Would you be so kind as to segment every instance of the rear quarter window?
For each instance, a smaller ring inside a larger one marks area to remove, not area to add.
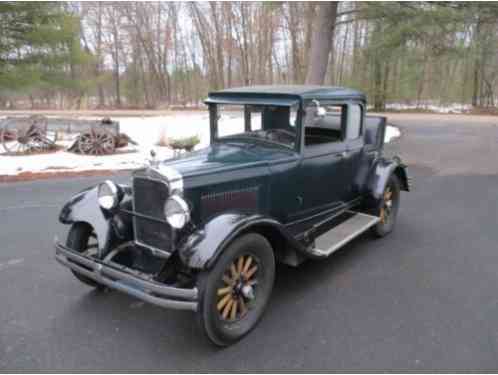
[[[346,135],[346,139],[351,140],[359,138],[361,133],[362,113],[362,107],[358,104],[353,104],[348,106],[347,126]]]

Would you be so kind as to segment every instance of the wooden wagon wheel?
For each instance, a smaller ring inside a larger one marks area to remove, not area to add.
[[[108,155],[114,153],[115,151],[116,144],[114,135],[110,132],[106,130],[100,129],[96,129],[92,128],[89,132],[82,133],[78,139],[78,148],[80,153],[87,155]]]
[[[4,124],[0,132],[0,140],[7,155],[18,155],[49,150],[55,148],[55,139],[47,135],[46,128],[40,120],[40,118],[29,118],[21,123],[16,119],[10,119]]]

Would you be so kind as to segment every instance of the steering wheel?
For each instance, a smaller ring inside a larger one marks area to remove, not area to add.
[[[295,134],[290,131],[282,129],[268,129],[270,130],[266,130],[266,134],[265,138],[281,142],[288,143],[292,144],[295,140]],[[273,137],[272,134],[276,134]],[[287,138],[286,140],[283,138]]]

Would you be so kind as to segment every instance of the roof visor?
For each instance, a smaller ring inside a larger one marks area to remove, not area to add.
[[[286,106],[290,107],[299,104],[299,99],[295,97],[280,97],[272,95],[267,97],[261,96],[256,97],[252,96],[218,95],[210,95],[205,101],[206,104],[230,104],[245,105],[243,104],[252,105],[263,105]]]

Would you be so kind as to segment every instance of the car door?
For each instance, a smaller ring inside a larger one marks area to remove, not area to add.
[[[345,196],[346,201],[350,202],[359,196],[363,182],[366,177],[370,163],[365,159],[364,148],[363,128],[364,118],[364,109],[361,103],[352,102],[347,105],[347,116],[345,136],[346,150],[344,160],[345,176],[345,180],[349,181],[348,186],[348,191]]]
[[[303,122],[303,139],[300,165],[295,170],[295,181],[297,189],[299,208],[290,218],[290,226],[294,232],[299,232],[319,221],[341,208],[349,196],[351,176],[348,172],[347,144],[344,138],[344,128],[346,123],[347,105],[336,104],[326,107],[337,110],[325,116],[318,116],[308,109],[305,110],[305,118]]]
[[[346,178],[348,180],[347,159],[347,147],[344,141],[312,147],[305,151],[299,169],[299,178],[302,182],[302,215],[307,216],[314,215],[324,211],[328,211],[342,204],[347,197],[348,189]]]

